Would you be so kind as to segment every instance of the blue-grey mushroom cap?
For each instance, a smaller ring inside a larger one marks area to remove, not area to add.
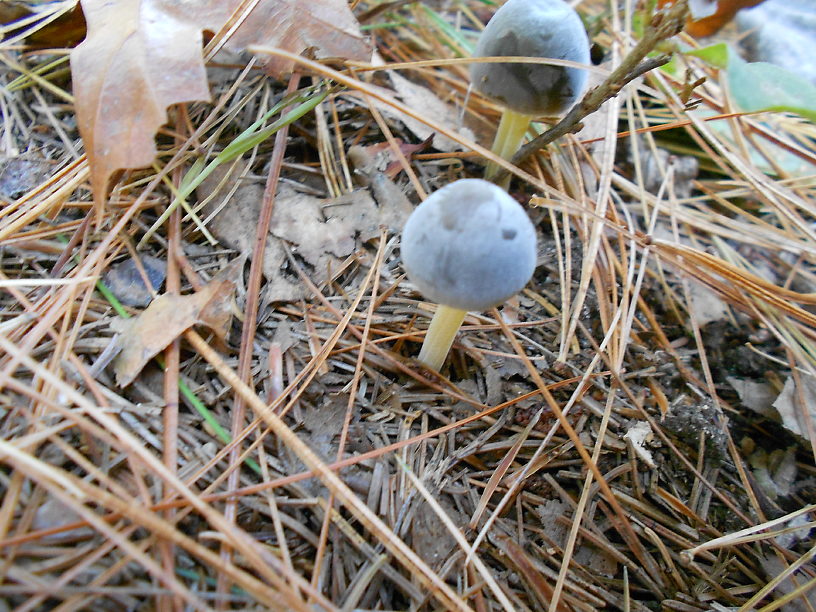
[[[401,251],[403,264],[410,280],[425,297],[437,303],[468,311],[481,311],[500,304],[523,288],[532,276],[536,261],[536,238],[534,228],[524,208],[499,187],[482,179],[462,179],[446,186],[431,195],[415,209],[407,221],[402,234]]]
[[[573,9],[561,0],[508,0],[494,15],[480,36],[474,57],[501,56],[537,57],[560,59],[589,64],[589,41],[581,19]],[[474,63],[471,67],[471,80],[475,89],[513,111],[531,115],[559,115],[573,105],[586,89],[588,72],[583,69],[538,64]]]

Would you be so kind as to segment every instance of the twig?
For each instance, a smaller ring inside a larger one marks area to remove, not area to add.
[[[655,13],[642,38],[632,50],[602,84],[588,92],[579,104],[575,106],[554,126],[525,145],[513,156],[511,163],[518,166],[538,151],[562,136],[580,129],[581,121],[619,93],[630,82],[655,68],[662,66],[672,58],[669,54],[643,60],[646,56],[654,50],[659,43],[679,33],[684,26],[688,12],[688,0],[679,0],[666,11]],[[493,181],[497,181],[508,172],[501,168]]]
[[[270,167],[264,191],[261,211],[257,223],[255,241],[250,269],[238,367],[238,376],[248,384],[253,385],[251,369],[254,341],[256,334],[266,244],[275,204],[276,188],[279,182],[281,168],[288,142],[289,124],[284,124],[276,134]],[[232,436],[236,437],[245,426],[245,405],[242,397],[237,395],[232,410]],[[237,500],[228,500],[225,511],[226,520],[235,522],[238,511]],[[231,584],[226,575],[218,575],[217,592],[224,594],[228,592]],[[300,73],[296,72],[290,77],[286,95],[291,95],[296,91],[300,81]],[[239,470],[234,470],[229,477],[227,486],[229,491],[238,488],[240,474]],[[239,463],[242,448],[238,445],[230,454],[229,462],[231,467]],[[222,559],[231,560],[232,550],[225,542],[220,550]],[[282,117],[291,110],[290,106],[281,110]]]

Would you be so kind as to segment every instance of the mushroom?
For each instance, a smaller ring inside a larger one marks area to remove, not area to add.
[[[471,68],[471,81],[476,90],[502,105],[504,109],[492,150],[503,159],[510,159],[521,143],[533,116],[552,116],[560,114],[573,105],[586,89],[588,74],[586,70],[572,67],[525,63],[474,63]],[[498,9],[481,34],[474,55],[481,57],[512,56],[561,59],[586,64],[590,61],[588,37],[579,15],[562,0],[509,0]],[[487,168],[485,177],[489,179],[497,172],[498,166],[492,162]]]
[[[403,264],[409,278],[422,294],[438,304],[418,358],[427,367],[438,371],[444,362],[458,330],[468,311],[482,311],[500,304],[523,288],[532,276],[536,262],[536,238],[534,228],[523,207],[498,186],[481,179],[460,179],[436,191],[416,208],[406,222],[402,236],[401,252]]]

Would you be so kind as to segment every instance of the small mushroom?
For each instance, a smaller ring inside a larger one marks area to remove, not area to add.
[[[409,278],[422,294],[438,304],[418,358],[430,369],[440,370],[467,311],[482,311],[500,304],[523,288],[532,276],[536,261],[536,243],[535,230],[524,208],[499,187],[483,179],[461,179],[435,192],[417,207],[408,219],[403,231],[401,249],[403,264]]]
[[[471,68],[471,78],[474,89],[504,106],[504,110],[493,146],[492,151],[504,159],[510,159],[521,143],[533,117],[559,115],[573,105],[586,89],[588,74],[586,70],[572,67],[525,63],[474,63]],[[474,55],[480,57],[516,56],[561,59],[586,64],[590,61],[589,41],[584,27],[578,14],[562,0],[508,0],[494,15],[480,36]],[[499,167],[489,163],[485,177],[490,178]]]

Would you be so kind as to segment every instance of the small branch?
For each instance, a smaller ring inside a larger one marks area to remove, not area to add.
[[[639,42],[602,84],[588,92],[579,104],[573,107],[570,112],[551,128],[524,146],[513,156],[511,163],[518,166],[538,151],[562,136],[578,130],[583,119],[600,108],[605,102],[614,97],[630,82],[648,72],[667,63],[672,56],[668,55],[645,59],[661,42],[679,33],[685,25],[688,12],[688,0],[679,0],[666,11],[656,13]],[[499,180],[508,172],[502,168],[493,178],[494,182]]]

